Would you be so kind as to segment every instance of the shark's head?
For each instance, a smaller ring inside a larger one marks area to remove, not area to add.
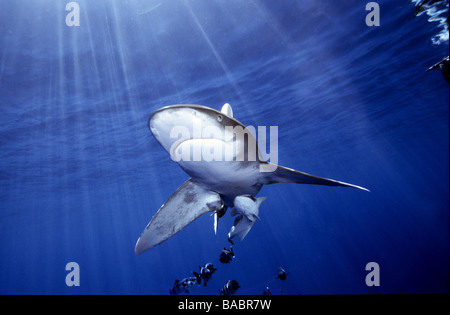
[[[232,199],[239,193],[256,194],[261,186],[255,179],[261,164],[260,154],[253,131],[235,119],[231,108],[227,103],[223,107],[221,112],[204,106],[183,104],[164,107],[156,111],[149,119],[149,127],[155,137],[162,146],[170,155],[173,161],[177,162],[193,179],[204,184],[212,190],[225,196],[225,201]]]
[[[182,104],[164,107],[154,112],[149,120],[149,126],[152,133],[165,150],[169,153],[175,149],[177,145],[184,140],[207,139],[214,139],[223,140],[223,134],[219,135],[217,131],[219,130],[223,133],[226,126],[241,126],[245,128],[241,123],[225,114],[214,109],[199,105]]]

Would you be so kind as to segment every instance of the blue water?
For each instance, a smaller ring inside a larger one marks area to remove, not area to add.
[[[240,294],[261,294],[267,285],[273,294],[449,293],[449,86],[439,70],[425,71],[448,54],[448,42],[437,45],[430,40],[440,31],[423,15],[414,18],[415,8],[408,0],[380,1],[380,27],[367,27],[365,1],[262,0],[258,1],[228,0],[79,1],[81,26],[67,27],[65,1],[34,1],[2,0],[0,6],[0,294],[167,294],[175,279],[187,277],[208,261],[219,268],[206,287],[193,287],[190,294],[216,294],[229,278],[240,282]],[[279,164],[306,172],[363,186],[372,192],[346,188],[287,184],[265,185],[258,196],[269,197],[261,207],[259,220],[242,243],[238,239],[234,248],[236,258],[226,266],[218,261],[234,218],[227,213],[220,223],[218,234],[214,236],[212,216],[204,215],[168,241],[137,257],[134,252],[135,242],[156,211],[188,177],[155,140],[147,125],[150,114],[163,106],[180,103],[200,104],[217,109],[230,102],[236,118],[248,126],[279,126]],[[370,287],[365,284],[367,262],[377,262],[380,267],[380,287]],[[77,262],[80,267],[80,286],[68,287],[65,282],[67,262]],[[285,281],[274,279],[280,266],[290,273]]]

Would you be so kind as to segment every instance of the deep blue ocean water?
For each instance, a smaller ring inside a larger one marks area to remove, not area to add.
[[[448,41],[437,45],[430,40],[440,29],[424,15],[413,18],[415,8],[408,0],[380,1],[380,26],[368,27],[365,22],[367,1],[259,0],[226,0],[76,1],[80,8],[80,26],[66,26],[66,0],[21,1],[2,0],[0,10],[0,294],[168,294],[174,280],[187,277],[201,265],[211,261],[218,269],[206,287],[193,287],[190,294],[216,294],[228,278],[238,280],[241,294],[261,294],[267,285],[273,294],[449,293],[449,86],[439,70],[425,71],[449,53]],[[226,101],[232,105],[236,119],[249,126],[279,126],[279,164],[305,172],[367,187],[371,193],[347,188],[287,184],[265,185],[258,196],[269,197],[260,208],[260,218],[243,242],[237,240],[234,249],[236,257],[228,266],[219,262],[220,251],[229,245],[225,237],[234,221],[228,212],[220,222],[218,234],[214,235],[212,217],[206,214],[164,243],[138,256],[133,252],[136,241],[156,211],[188,177],[155,140],[147,126],[149,115],[163,106],[180,103],[202,104],[219,110]],[[80,267],[80,287],[68,287],[65,282],[67,262],[77,262]],[[366,286],[366,263],[377,262],[380,267],[380,286]],[[280,266],[290,273],[285,281],[274,279]]]

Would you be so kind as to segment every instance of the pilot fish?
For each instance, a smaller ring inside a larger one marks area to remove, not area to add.
[[[235,294],[238,289],[240,288],[239,283],[235,280],[228,280],[223,287],[224,288],[219,289],[220,296],[221,295],[231,295]]]

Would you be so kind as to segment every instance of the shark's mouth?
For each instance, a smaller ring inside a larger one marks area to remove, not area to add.
[[[170,149],[170,155],[173,161],[178,162],[182,161],[185,162],[195,162],[230,161],[234,161],[236,156],[236,151],[233,143],[228,143],[221,139],[209,138],[193,138],[189,139],[181,139],[174,142]]]

